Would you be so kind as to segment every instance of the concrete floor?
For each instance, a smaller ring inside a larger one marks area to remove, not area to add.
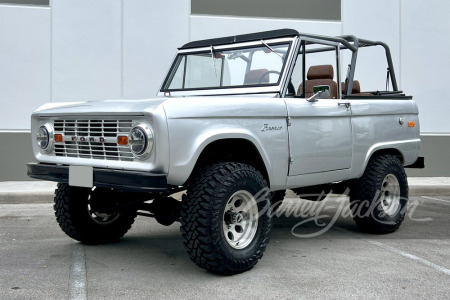
[[[51,204],[0,204],[0,299],[112,299],[117,298],[128,299],[155,298],[178,299],[182,298],[197,299],[307,299],[311,298],[356,299],[366,298],[377,299],[411,298],[450,299],[450,197],[439,196],[410,198],[410,203],[416,203],[417,207],[412,215],[407,217],[399,231],[389,235],[373,235],[360,233],[350,217],[339,216],[329,230],[320,235],[308,238],[295,237],[291,232],[295,225],[306,220],[307,215],[296,218],[282,216],[275,219],[270,243],[261,261],[249,272],[229,277],[218,276],[200,269],[190,261],[183,247],[177,223],[169,227],[160,226],[154,219],[139,217],[131,230],[119,243],[97,246],[85,246],[66,237],[55,221]],[[325,201],[319,222],[329,223],[346,201],[335,198]],[[312,222],[306,222],[292,231],[297,235],[313,235],[324,228]],[[294,206],[287,200],[286,207]]]

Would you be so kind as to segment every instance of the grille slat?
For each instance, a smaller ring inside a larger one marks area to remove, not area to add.
[[[114,160],[123,161],[133,161],[134,158],[129,147],[110,142],[99,142],[98,138],[101,137],[110,139],[115,138],[119,135],[127,134],[131,131],[132,125],[132,120],[121,120],[85,119],[78,120],[70,119],[65,120],[54,120],[55,133],[59,133],[64,135],[64,137],[85,137],[96,138],[96,141],[74,141],[65,138],[63,142],[55,144],[55,156],[76,157],[86,159]]]
[[[128,153],[132,155],[131,152],[120,151],[112,150],[105,150],[92,149],[92,152],[100,152],[117,153],[126,154]],[[59,147],[54,149],[58,152],[62,152],[66,151],[66,152],[70,151],[71,152],[75,151],[79,151],[79,148],[65,148],[63,147],[59,148]],[[83,150],[85,149],[80,149]]]

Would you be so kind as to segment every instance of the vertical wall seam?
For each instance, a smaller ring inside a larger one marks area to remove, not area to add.
[[[53,102],[53,0],[49,0],[50,12],[50,47],[49,51],[50,57],[50,64],[49,77],[50,75],[49,82],[50,80],[49,89],[50,87],[49,96],[50,100],[48,101]]]
[[[400,91],[403,87],[402,66],[402,56],[403,58],[402,51],[402,0],[399,0],[399,73],[398,71],[399,75]]]
[[[124,0],[122,0],[121,3],[121,51],[121,63],[120,61],[121,66],[120,69],[121,75],[121,98],[124,99]]]
[[[191,33],[192,25],[191,27],[192,17],[192,1],[188,1],[189,5],[188,23],[188,42],[192,41],[191,40]]]
[[[347,0],[341,0],[340,4],[341,6],[341,16],[340,20],[341,24],[341,35],[344,35],[344,21],[345,23],[344,16],[344,6],[345,8],[344,2]],[[341,78],[346,78],[345,72],[344,69],[344,57],[346,54],[345,52],[343,56],[342,54],[340,57],[340,64],[341,68],[340,72]],[[341,92],[342,94],[342,91]]]
[[[341,19],[340,17],[341,25],[341,35],[344,35],[344,5],[345,7],[344,2],[347,0],[341,0],[340,5],[341,3]]]

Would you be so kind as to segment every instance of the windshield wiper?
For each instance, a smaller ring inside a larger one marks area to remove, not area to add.
[[[212,60],[215,73],[216,78],[217,76],[216,66],[215,62],[214,53],[214,49],[212,45],[210,46],[211,56]]]
[[[283,60],[284,60],[282,56],[278,53],[263,40],[261,38],[261,41],[260,39],[261,43],[265,45],[269,50],[277,55]]]

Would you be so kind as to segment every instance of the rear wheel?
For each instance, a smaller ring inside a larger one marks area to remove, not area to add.
[[[81,242],[89,244],[97,244],[117,241],[120,238],[130,229],[137,214],[137,209],[134,207],[118,210],[120,202],[120,193],[109,190],[95,188],[93,189],[73,187],[63,183],[58,183],[58,188],[55,190],[54,207],[56,218],[62,230],[70,237]]]
[[[356,183],[350,195],[350,202],[354,220],[359,227],[364,231],[378,233],[390,233],[396,231],[400,226],[405,216],[408,197],[408,188],[407,177],[401,162],[396,156],[390,155],[378,155],[371,158],[363,175]]]
[[[260,173],[253,167],[239,163],[219,163],[207,167],[198,171],[191,183],[182,202],[181,215],[181,230],[185,246],[190,257],[198,266],[215,273],[230,275],[243,272],[253,267],[262,256],[268,242],[271,225],[271,218],[269,192],[266,182]]]

